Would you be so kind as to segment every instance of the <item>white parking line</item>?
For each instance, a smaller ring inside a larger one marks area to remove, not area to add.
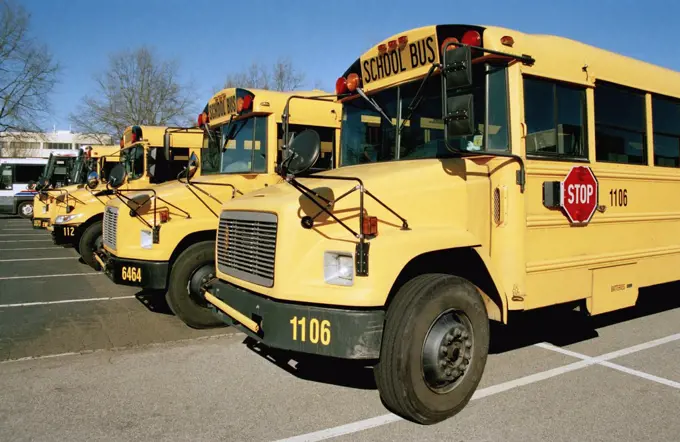
[[[46,235],[45,233],[41,233],[23,234],[19,234],[13,233],[15,234],[0,234],[0,236],[44,236]],[[30,230],[32,230],[31,228]]]
[[[54,260],[61,260],[76,259],[80,257],[71,256],[69,257],[56,257],[36,258],[32,258],[10,259],[0,259],[0,262],[12,262],[33,261]]]
[[[19,303],[9,304],[0,304],[0,308],[10,308],[21,307],[38,306],[60,304],[64,304],[85,302],[102,301],[106,301],[126,299],[131,299],[136,297],[134,296],[122,296],[118,297],[107,297],[97,298],[75,299],[63,300],[40,302]]]
[[[89,273],[77,273],[65,274],[43,275],[23,276],[1,277],[0,276],[0,280],[7,280],[28,279],[35,279],[46,278],[59,277],[82,276],[88,276],[103,275],[103,273],[87,272]]]
[[[522,377],[517,379],[484,388],[476,391],[470,400],[476,400],[547,379],[593,365],[601,363],[611,359],[648,349],[680,339],[680,333],[662,338],[602,355],[597,357],[593,357],[549,370]],[[314,432],[279,440],[275,442],[312,442],[319,441],[354,433],[381,426],[402,420],[399,416],[391,413],[360,421]],[[551,345],[546,343],[535,344],[543,349]]]
[[[3,248],[0,248],[0,252],[7,251],[14,251],[35,250],[67,250],[62,248],[56,247],[36,247],[34,248],[11,248],[7,249]]]
[[[51,237],[50,239],[39,239],[19,240],[0,240],[0,243],[8,243],[27,242],[52,242],[52,241]],[[13,235],[11,236],[15,236],[17,235]]]
[[[678,389],[680,389],[680,382],[676,382],[671,380],[653,375],[648,373],[633,369],[617,364],[604,360],[596,360],[599,358],[593,358],[589,356],[552,345],[550,344],[542,343],[536,345],[542,348],[581,359],[584,361],[594,361],[595,364],[600,365],[649,380]]]

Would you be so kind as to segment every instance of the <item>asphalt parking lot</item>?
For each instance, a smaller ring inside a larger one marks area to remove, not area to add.
[[[0,440],[202,440],[313,441],[331,439],[342,441],[442,440],[461,441],[679,441],[680,428],[680,283],[643,290],[637,307],[593,318],[566,311],[531,312],[517,316],[510,327],[493,326],[491,350],[482,382],[472,401],[460,414],[440,424],[426,427],[406,422],[387,412],[381,403],[369,368],[315,359],[296,362],[254,344],[230,328],[196,331],[185,326],[153,296],[116,286],[78,261],[75,251],[53,246],[47,234],[33,231],[27,221],[0,218]]]

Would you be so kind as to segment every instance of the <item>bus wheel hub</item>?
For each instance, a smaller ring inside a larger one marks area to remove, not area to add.
[[[203,297],[201,291],[201,287],[215,277],[215,270],[213,265],[204,265],[196,270],[191,277],[187,285],[187,290],[189,295],[196,303],[207,306],[207,303]]]
[[[450,311],[444,313],[437,318],[431,327],[425,339],[422,354],[422,363],[424,379],[430,389],[438,393],[445,393],[452,390],[463,376],[470,364],[472,353],[473,340],[470,323],[467,319],[455,312]]]

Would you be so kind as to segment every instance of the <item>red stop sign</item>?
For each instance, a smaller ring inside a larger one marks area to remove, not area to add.
[[[586,166],[574,166],[567,175],[561,184],[561,206],[569,219],[573,223],[588,223],[591,219],[598,206],[598,182],[590,167]]]

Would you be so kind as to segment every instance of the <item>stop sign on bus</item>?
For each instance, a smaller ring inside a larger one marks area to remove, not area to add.
[[[589,222],[598,206],[598,182],[590,167],[586,166],[574,166],[567,175],[561,184],[561,206],[571,223],[582,224]]]

